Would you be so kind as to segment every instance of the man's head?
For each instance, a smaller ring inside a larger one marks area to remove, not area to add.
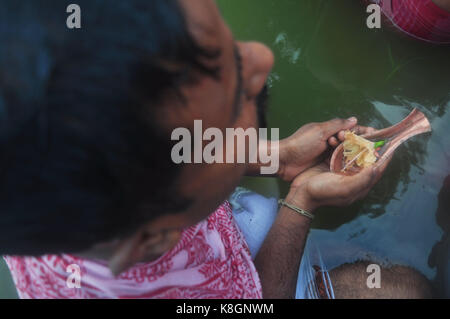
[[[430,282],[425,276],[418,271],[410,267],[401,265],[383,265],[380,269],[379,277],[380,283],[380,288],[369,288],[368,284],[371,273],[368,269],[369,265],[377,264],[371,261],[360,260],[353,263],[347,263],[332,269],[329,273],[335,298],[340,299],[429,299],[433,298],[434,292]]]
[[[243,164],[197,164],[178,166],[172,163],[170,134],[177,126],[192,129],[195,119],[203,120],[203,128],[258,127],[257,104],[273,62],[273,54],[262,44],[236,42],[212,0],[193,1],[187,0],[134,0],[115,2],[96,0],[78,1],[82,14],[82,29],[69,30],[65,26],[67,1],[0,1],[0,169],[0,254],[35,254],[70,252],[83,252],[90,256],[110,259],[114,272],[119,272],[135,262],[154,259],[175,244],[182,229],[202,220],[222,202],[238,183],[247,167]]]

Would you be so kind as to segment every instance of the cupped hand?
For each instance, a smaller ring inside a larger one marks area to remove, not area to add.
[[[375,130],[372,128],[357,126],[357,119],[353,117],[349,119],[335,119],[321,123],[312,123],[305,125],[288,138],[281,140],[279,145],[280,149],[280,164],[279,177],[284,180],[290,182],[298,175],[304,171],[320,162],[327,150],[331,147],[337,147],[344,139],[344,130],[351,130],[359,135],[368,133]]]
[[[362,169],[359,173],[351,176],[343,174],[335,173],[330,172],[328,163],[324,162],[309,169],[295,178],[291,185],[287,201],[304,209],[310,212],[321,206],[347,206],[360,199],[364,198],[382,176],[392,157],[385,159],[381,162],[375,164],[369,168]]]

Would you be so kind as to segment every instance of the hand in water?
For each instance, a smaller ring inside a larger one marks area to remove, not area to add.
[[[344,131],[352,129],[358,135],[367,133],[375,129],[372,128],[357,126],[357,118],[352,118],[348,119],[335,119],[321,123],[311,123],[303,126],[299,130],[289,137],[280,141],[280,164],[279,177],[286,181],[292,181],[296,176],[320,162],[326,154],[330,147],[337,147],[344,139]]]

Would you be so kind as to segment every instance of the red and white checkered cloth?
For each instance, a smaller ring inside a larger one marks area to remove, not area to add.
[[[45,299],[54,298],[174,298],[216,298],[220,299],[239,298],[251,299],[262,298],[262,287],[245,240],[233,217],[230,204],[226,201],[206,220],[185,230],[179,243],[171,250],[154,262],[138,264],[116,278],[112,276],[106,264],[69,255],[51,255],[40,257],[5,257],[20,297]],[[77,265],[81,271],[81,288],[71,288],[67,283],[67,278],[72,274],[67,272],[68,266],[73,264]]]

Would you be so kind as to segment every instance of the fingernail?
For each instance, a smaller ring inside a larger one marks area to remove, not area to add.
[[[347,119],[349,122],[356,122],[357,120],[357,118],[355,117],[351,117]]]

